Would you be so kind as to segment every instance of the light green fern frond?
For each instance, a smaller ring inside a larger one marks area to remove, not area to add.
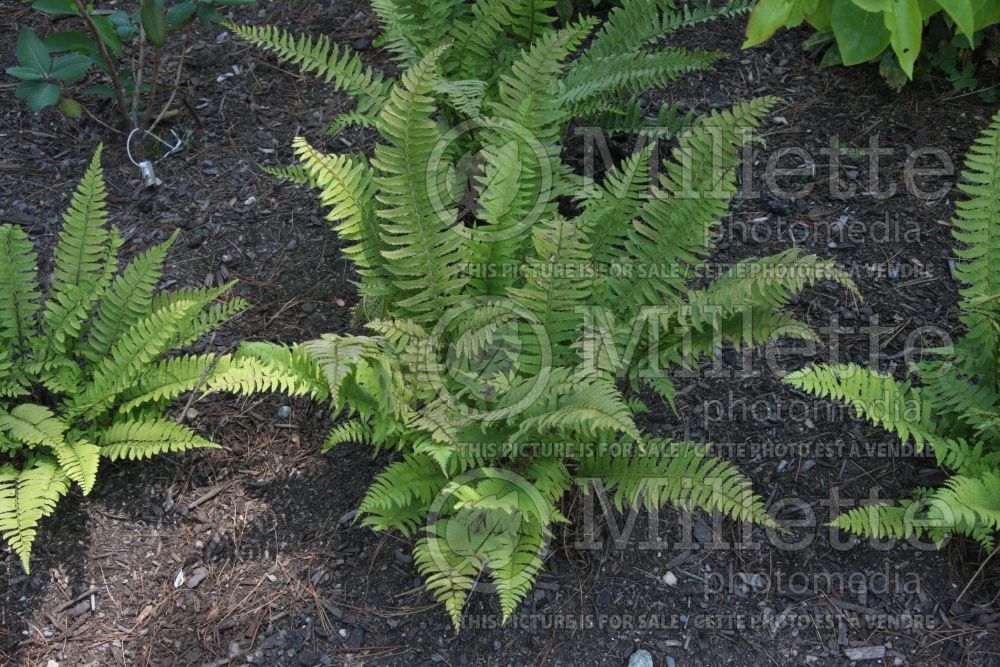
[[[579,472],[584,477],[601,478],[609,490],[614,488],[614,502],[619,511],[626,505],[634,507],[659,507],[668,503],[686,510],[700,508],[709,511],[719,511],[737,520],[771,526],[775,525],[760,497],[753,493],[751,482],[729,462],[707,455],[704,448],[685,442],[670,442],[656,440],[645,443],[644,447],[633,446],[631,455],[618,453],[612,456],[611,449],[605,455],[582,460]]]
[[[230,25],[233,32],[255,45],[271,51],[281,58],[299,66],[304,72],[316,74],[336,91],[342,91],[358,100],[359,110],[364,111],[379,107],[384,100],[388,86],[380,73],[375,73],[361,61],[358,56],[345,47],[334,44],[325,36],[313,39],[305,35],[296,36],[284,29],[272,26],[246,26]]]
[[[844,364],[835,366],[820,365],[807,367],[791,373],[784,378],[783,382],[813,395],[849,404],[863,417],[887,430],[897,433],[903,442],[912,438],[919,446],[934,438],[927,421],[928,417],[919,390],[869,369],[853,364]]]
[[[42,456],[30,462],[21,470],[9,465],[0,467],[0,533],[20,558],[25,571],[30,573],[29,557],[39,521],[53,512],[60,498],[68,492],[69,480],[55,460]]]
[[[162,274],[162,266],[170,249],[178,236],[176,232],[165,242],[154,246],[136,257],[112,283],[102,296],[96,315],[90,326],[86,342],[81,352],[89,360],[94,363],[110,350],[126,331],[149,313],[153,299],[153,294]]]
[[[190,429],[174,421],[160,418],[145,418],[141,419],[117,421],[98,435],[97,443],[101,450],[101,455],[113,461],[120,459],[134,460],[147,458],[164,453],[185,451],[197,448],[218,448],[219,446],[199,436]]]
[[[457,553],[452,549],[445,533],[448,525],[447,521],[439,521],[428,527],[428,534],[416,542],[413,552],[415,564],[420,575],[424,578],[426,587],[439,602],[443,603],[456,630],[460,629],[463,608],[480,575],[481,567],[479,561],[465,554]]]

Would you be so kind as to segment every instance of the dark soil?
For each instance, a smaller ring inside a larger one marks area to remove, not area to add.
[[[799,245],[852,271],[865,303],[829,286],[810,289],[795,302],[795,315],[826,332],[818,350],[801,352],[784,343],[773,366],[761,350],[746,357],[727,351],[721,368],[747,368],[744,377],[678,377],[680,418],[651,396],[647,429],[713,444],[741,467],[792,533],[775,537],[755,528],[750,544],[735,545],[740,529],[729,522],[668,511],[636,521],[636,532],[620,547],[612,543],[605,520],[596,521],[601,548],[579,548],[580,531],[560,534],[538,586],[511,625],[494,627],[499,609],[490,596],[474,597],[465,629],[457,635],[416,574],[407,540],[353,525],[350,518],[371,479],[385,463],[361,447],[343,446],[324,457],[318,450],[330,422],[327,411],[299,401],[279,420],[280,398],[199,403],[195,425],[224,449],[105,467],[91,495],[69,497],[42,526],[28,577],[10,552],[0,560],[0,661],[28,665],[158,665],[499,664],[624,665],[638,648],[651,651],[656,665],[834,665],[871,655],[884,665],[1000,665],[999,568],[974,545],[955,540],[939,551],[852,541],[824,527],[834,510],[856,499],[906,497],[912,487],[941,481],[931,458],[865,451],[864,446],[899,441],[838,409],[797,395],[777,381],[783,372],[829,356],[835,333],[841,359],[867,363],[873,334],[880,342],[880,367],[902,363],[905,343],[938,345],[920,338],[919,327],[933,325],[957,335],[957,288],[949,269],[954,190],[924,200],[907,192],[902,168],[910,149],[936,147],[956,163],[993,111],[977,97],[927,85],[893,94],[870,67],[822,71],[800,46],[803,34],[782,34],[761,48],[739,52],[743,22],[731,20],[679,35],[680,43],[732,52],[716,69],[647,96],[650,103],[674,100],[701,112],[764,94],[785,98],[765,128],[766,148],[757,147],[748,184],[762,189],[763,166],[783,148],[800,147],[815,155],[815,173],[778,180],[783,187],[814,184],[808,196],[795,199],[770,190],[735,201],[713,263],[718,266]],[[303,133],[321,145],[323,128],[346,101],[233,39],[202,31],[189,54],[190,81],[172,129],[187,139],[185,149],[155,166],[163,186],[147,191],[124,153],[122,137],[90,121],[70,122],[49,111],[35,118],[14,98],[11,78],[0,83],[0,223],[21,224],[44,249],[50,247],[61,213],[97,142],[103,141],[113,220],[126,235],[129,255],[184,229],[170,259],[167,283],[190,286],[240,279],[236,292],[256,305],[213,338],[210,348],[223,350],[246,338],[294,341],[351,328],[352,276],[314,198],[303,188],[278,183],[255,165],[289,163],[291,138]],[[360,47],[371,64],[387,67],[386,55],[368,46],[375,22],[366,3],[269,3],[239,11],[236,18],[322,32]],[[867,195],[868,158],[856,154],[874,136],[895,154],[882,159],[881,183],[899,190],[886,200]],[[0,63],[12,63],[17,26],[39,20],[15,0],[0,0],[6,20],[0,30]],[[366,150],[372,137],[348,133],[332,149]],[[837,171],[818,152],[832,143],[848,152]],[[577,501],[566,509],[581,525],[596,513]],[[918,178],[925,191],[955,179]],[[856,194],[840,199],[831,192],[830,180]],[[777,548],[777,540],[804,539],[799,549]],[[798,167],[804,160],[785,154],[779,166]],[[642,548],[658,535],[663,548]]]

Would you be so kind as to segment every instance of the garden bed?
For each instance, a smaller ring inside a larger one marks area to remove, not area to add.
[[[350,444],[319,454],[330,414],[307,402],[276,398],[201,402],[187,418],[224,449],[105,466],[90,497],[71,496],[41,527],[28,577],[10,552],[0,562],[0,658],[5,664],[60,665],[625,664],[637,649],[649,650],[657,665],[784,664],[999,664],[998,566],[973,544],[955,540],[939,551],[857,542],[843,547],[825,523],[849,499],[906,497],[912,487],[940,481],[932,458],[899,452],[897,439],[835,407],[800,396],[778,381],[783,371],[826,358],[835,337],[843,360],[868,364],[873,335],[879,338],[883,364],[901,361],[907,336],[928,324],[958,334],[957,286],[949,266],[954,191],[921,199],[908,190],[902,167],[914,148],[937,149],[959,166],[966,149],[993,111],[976,96],[927,87],[891,93],[870,67],[819,71],[796,33],[783,34],[754,50],[740,52],[743,19],[711,24],[680,34],[680,42],[731,52],[715,69],[646,96],[650,102],[675,101],[701,112],[764,94],[785,99],[768,120],[745,182],[763,193],[735,200],[713,263],[722,265],[799,246],[850,268],[865,301],[855,304],[841,289],[813,287],[796,300],[795,315],[822,331],[825,344],[812,356],[781,345],[781,363],[769,365],[766,354],[726,352],[722,368],[748,370],[747,376],[678,378],[680,417],[652,396],[644,426],[653,433],[717,444],[767,500],[801,499],[776,515],[792,521],[811,508],[812,524],[779,537],[754,528],[749,545],[732,522],[662,510],[653,523],[640,516],[634,532],[619,549],[598,520],[598,548],[577,532],[559,533],[538,584],[509,626],[497,627],[499,608],[489,596],[473,596],[464,630],[457,634],[416,573],[407,541],[352,524],[353,511],[386,458],[372,460],[369,449]],[[291,137],[301,133],[322,144],[322,130],[346,101],[235,39],[202,33],[189,58],[192,83],[173,129],[188,139],[185,149],[155,166],[163,186],[144,190],[119,137],[90,122],[68,122],[51,112],[31,117],[5,81],[0,103],[0,223],[18,223],[47,249],[72,189],[98,142],[103,140],[113,222],[126,234],[128,256],[183,229],[165,273],[179,287],[241,280],[235,291],[256,306],[202,346],[223,351],[244,338],[295,341],[351,331],[352,273],[313,196],[303,187],[281,184],[256,167],[289,163]],[[366,3],[273,3],[241,10],[240,19],[324,33],[362,49],[369,64],[388,68],[388,57],[370,46],[376,23]],[[813,184],[807,197],[786,197],[761,182],[768,159],[793,146],[812,154],[785,154],[779,166],[808,168],[776,183],[789,190]],[[16,17],[0,28],[0,58],[11,62],[17,23],[38,19],[14,0],[0,0],[3,11]],[[894,154],[881,157],[880,186],[898,189],[888,199],[867,195],[870,137]],[[334,150],[370,149],[372,136],[353,130],[335,140]],[[954,179],[926,175],[916,184],[928,192]],[[844,155],[835,173],[822,150],[832,146]],[[595,512],[580,502],[566,509],[579,519]],[[809,538],[801,549],[778,548],[796,538]],[[580,133],[570,151],[582,154],[586,138]],[[840,198],[834,188],[853,188],[854,195]]]

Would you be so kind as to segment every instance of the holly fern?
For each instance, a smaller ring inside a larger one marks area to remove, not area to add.
[[[75,483],[85,495],[93,489],[101,459],[142,459],[161,453],[216,446],[187,427],[163,415],[163,410],[183,394],[224,392],[247,393],[273,389],[294,393],[310,393],[305,384],[252,360],[214,354],[165,356],[174,349],[186,347],[247,307],[242,299],[219,300],[230,286],[162,292],[156,291],[165,258],[176,236],[141,253],[118,274],[118,251],[123,242],[116,230],[107,228],[106,199],[99,149],[72,198],[54,253],[54,273],[47,298],[43,297],[36,276],[37,256],[32,242],[19,226],[0,225],[0,532],[29,572],[29,557],[40,519],[50,514]]]

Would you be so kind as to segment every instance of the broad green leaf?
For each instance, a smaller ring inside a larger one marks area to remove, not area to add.
[[[831,14],[831,25],[838,44],[840,55],[844,64],[849,66],[867,62],[881,53],[890,44],[890,34],[884,25],[883,14],[864,11],[850,0],[835,0]]]
[[[60,56],[54,61],[51,73],[51,77],[59,80],[66,84],[73,84],[85,75],[93,64],[90,58],[80,54],[68,54]]]
[[[193,16],[197,7],[195,0],[185,0],[172,6],[167,10],[166,19],[169,26],[173,29],[179,28],[187,24]]]
[[[15,66],[6,69],[6,73],[9,75],[24,81],[39,81],[46,77],[44,74],[33,68],[29,67]]]
[[[42,81],[25,81],[18,86],[15,91],[16,97],[23,99],[34,113],[38,113],[44,108],[58,104],[60,97],[60,90],[58,86],[54,84]]]
[[[908,77],[912,79],[914,64],[920,52],[923,24],[918,0],[892,0],[892,9],[884,14],[885,22],[891,33],[891,43],[901,67]]]
[[[949,16],[954,22],[960,32],[971,42],[973,38],[973,35],[977,28],[976,21],[976,11],[971,0],[935,0],[936,4],[940,6]]]
[[[87,55],[96,54],[98,50],[97,46],[93,39],[87,34],[79,31],[59,31],[46,36],[43,41],[50,51],[73,51]]]
[[[110,52],[116,55],[121,55],[123,48],[122,42],[115,27],[107,16],[93,16],[93,21],[98,31],[100,37]]]
[[[866,11],[871,12],[881,12],[890,10],[891,4],[891,0],[853,0],[854,4]]]
[[[33,9],[52,15],[78,15],[79,13],[74,0],[36,0],[32,5]]]
[[[22,66],[32,68],[44,74],[48,74],[52,64],[49,50],[35,32],[25,27],[19,32],[16,50],[16,54],[18,61]]]
[[[793,9],[793,2],[789,0],[760,0],[753,10],[750,17],[746,32],[746,39],[741,48],[748,48],[764,42],[771,37],[778,28],[785,24]]]

